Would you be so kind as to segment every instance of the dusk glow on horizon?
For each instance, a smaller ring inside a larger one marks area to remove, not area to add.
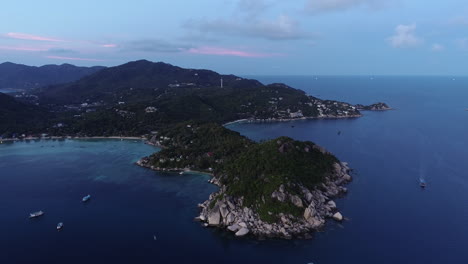
[[[421,0],[306,0],[290,1],[268,0],[228,0],[224,1],[204,0],[190,2],[177,0],[171,2],[149,1],[134,2],[119,0],[115,1],[105,0],[99,2],[87,0],[63,3],[57,0],[43,2],[28,0],[20,2],[4,2],[0,14],[0,55],[3,61],[35,65],[75,62],[79,65],[97,65],[112,66],[139,59],[165,62],[189,68],[209,68],[225,73],[243,74],[358,75],[396,75],[400,74],[429,75],[464,75],[465,62],[458,59],[468,52],[468,36],[465,29],[468,24],[468,3],[460,0],[449,0],[442,3],[429,3]]]

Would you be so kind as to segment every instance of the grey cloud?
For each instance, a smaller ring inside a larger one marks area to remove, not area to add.
[[[238,11],[245,13],[250,17],[258,15],[258,14],[263,12],[269,8],[275,3],[271,1],[261,0],[240,0],[237,4]]]
[[[330,12],[350,9],[358,7],[381,8],[396,0],[308,0],[305,7],[305,11],[313,14]]]
[[[181,44],[174,43],[163,40],[157,39],[147,39],[143,40],[132,41],[124,44],[122,48],[123,51],[133,51],[144,52],[165,53],[173,53],[182,52],[192,48],[192,46]]]
[[[213,20],[190,20],[184,26],[189,29],[198,31],[202,33],[244,36],[267,39],[270,40],[290,40],[306,38],[310,37],[310,35],[302,31],[299,26],[298,22],[285,15],[281,15],[275,20],[247,19],[242,20],[240,19],[234,19],[229,20],[220,18]]]

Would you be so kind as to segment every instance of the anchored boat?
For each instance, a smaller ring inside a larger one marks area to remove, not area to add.
[[[420,187],[424,189],[426,187],[426,183],[425,180],[421,179],[420,182]]]
[[[45,213],[42,211],[39,211],[31,213],[30,214],[29,218],[36,218],[41,216]]]
[[[91,197],[91,195],[87,194],[89,195],[87,195],[82,198],[82,202],[87,202]]]
[[[56,229],[57,227],[58,232],[59,231],[63,228],[63,223],[61,222],[59,224],[58,222]]]

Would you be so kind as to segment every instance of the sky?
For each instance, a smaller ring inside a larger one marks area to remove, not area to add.
[[[0,10],[0,62],[7,61],[30,65],[58,64],[67,63],[83,66],[101,65],[113,66],[140,59],[165,62],[182,67],[211,69],[225,74],[250,75],[468,75],[468,1],[456,0],[433,1],[425,0],[198,0],[98,0],[16,0],[2,2]]]

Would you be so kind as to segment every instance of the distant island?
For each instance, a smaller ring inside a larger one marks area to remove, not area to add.
[[[78,67],[70,64],[54,65],[46,65],[38,67],[12,63],[10,62],[0,63],[0,89],[7,89],[12,88],[16,90],[27,91],[44,86],[75,81],[105,68],[101,66],[89,67]]]
[[[358,110],[373,111],[383,111],[389,110],[393,109],[386,104],[382,102],[378,102],[367,106],[359,104],[355,105]]]
[[[317,98],[297,89],[279,83],[264,85],[258,81],[231,75],[222,75],[209,70],[185,69],[160,62],[156,63],[142,60],[100,70],[73,82],[43,86],[9,96],[0,93],[0,139],[75,137],[123,138],[128,137],[146,138],[147,143],[163,148],[151,156],[142,158],[137,164],[154,170],[184,173],[192,170],[213,175],[211,182],[219,186],[219,191],[210,195],[209,199],[199,205],[202,213],[196,218],[209,226],[217,226],[234,232],[237,237],[251,234],[260,237],[308,237],[311,231],[321,228],[328,217],[340,221],[344,218],[338,211],[333,198],[346,192],[345,184],[351,180],[349,166],[313,142],[303,142],[284,137],[265,142],[257,143],[223,126],[227,123],[240,121],[261,122],[271,122],[315,118],[356,118],[361,116],[360,110],[387,110],[392,109],[384,103],[378,103],[367,106]]]

